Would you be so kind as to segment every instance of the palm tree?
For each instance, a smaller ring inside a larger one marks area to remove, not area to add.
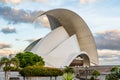
[[[67,73],[74,73],[74,69],[68,66],[65,66],[64,72]]]
[[[63,80],[75,80],[75,76],[73,76],[73,74],[69,72],[70,73],[65,73],[63,76]]]
[[[2,59],[1,57],[0,64],[0,69],[2,67],[5,72],[5,80],[9,80],[9,73],[11,69],[12,65],[14,68],[14,69],[18,69],[19,65],[19,60],[17,58],[13,58],[9,59],[10,58],[3,57]]]
[[[68,66],[65,66],[63,77],[63,80],[75,80],[75,76],[73,76],[74,70],[74,69]]]
[[[17,69],[19,69],[19,64],[20,66],[19,59],[16,57],[10,59],[11,64],[15,65],[14,66],[15,71]]]

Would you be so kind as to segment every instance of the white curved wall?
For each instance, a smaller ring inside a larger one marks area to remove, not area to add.
[[[33,52],[43,57],[44,59],[44,55],[45,56],[49,53],[55,48],[59,45],[65,40],[68,38],[69,38],[69,36],[65,29],[63,27],[59,27],[57,28],[51,32],[45,37],[37,43],[33,49],[30,51]]]
[[[60,67],[69,66],[70,64],[73,60],[73,59],[79,55],[80,55],[80,50],[79,43],[78,43],[76,35],[71,36],[69,39],[66,40],[57,47],[47,55],[44,57],[44,61],[46,62],[46,66],[50,66],[60,68]]]
[[[51,25],[51,27],[53,30],[57,28],[59,26],[57,25],[62,25],[68,33],[71,37],[73,34],[76,34],[79,44],[81,48],[79,48],[83,51],[86,51],[87,52],[90,59],[90,62],[94,64],[98,65],[98,57],[96,45],[94,39],[90,30],[87,25],[80,16],[73,12],[69,10],[63,9],[53,9],[55,10],[51,10],[44,13],[46,15],[47,15],[50,22],[50,24],[55,24],[53,25],[55,26]]]

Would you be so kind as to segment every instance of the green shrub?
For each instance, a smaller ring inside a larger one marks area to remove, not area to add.
[[[59,76],[63,75],[63,71],[57,68],[41,67],[42,66],[30,66],[26,67],[21,70],[20,71],[19,73],[23,76]]]

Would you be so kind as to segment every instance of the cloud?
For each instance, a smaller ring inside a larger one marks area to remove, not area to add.
[[[112,50],[104,49],[102,50],[98,50],[99,58],[100,65],[116,65],[120,64],[120,60],[119,62],[120,58],[120,50]]]
[[[43,27],[47,27],[50,28],[49,20],[48,19],[46,15],[45,15],[38,17],[34,22],[34,23],[36,27],[42,25]]]
[[[18,4],[22,2],[22,0],[6,0],[6,2],[16,4]]]
[[[34,2],[47,3],[49,1],[47,0],[0,0],[0,2],[10,4],[8,3],[13,4],[20,4],[25,2],[29,2],[27,1],[31,2],[29,1]]]
[[[15,54],[19,52],[19,51],[11,49],[0,49],[0,56],[8,56],[10,54]]]
[[[23,40],[26,41],[30,43],[39,39],[41,40],[43,38],[35,38],[31,39]]]
[[[21,41],[21,39],[17,38],[14,39],[17,41]]]
[[[6,33],[4,34],[12,33],[16,33],[16,29],[13,27],[5,27],[3,28],[2,28],[1,32]]]
[[[34,17],[35,19],[37,15],[43,13],[43,11],[36,11],[30,12],[32,11],[26,11],[21,9],[19,10],[14,8],[6,7],[8,6],[4,7],[0,7],[0,17],[2,17],[4,19],[8,20],[10,24],[11,23],[31,23],[34,19]]]
[[[7,3],[18,4],[22,2],[22,0],[0,0],[0,2]]]
[[[32,0],[30,1],[36,2],[40,2],[45,3],[49,1],[47,0]]]
[[[99,59],[100,65],[116,65],[120,64],[119,59],[120,61],[120,44],[119,46],[120,42],[120,30],[118,29],[116,30],[108,30],[96,33],[94,37],[95,37],[96,44],[98,49]]]
[[[0,42],[0,49],[7,48],[11,48],[11,44],[9,44],[4,42]]]
[[[105,31],[97,33],[96,32],[95,38],[96,44],[98,49],[107,49],[116,50],[120,50],[120,44],[119,46],[120,42],[120,30],[119,29],[117,30],[113,30]]]
[[[35,41],[39,39],[40,41],[42,38],[37,37],[35,38],[27,39],[25,40],[17,38],[14,40],[19,41],[26,41],[30,43]]]
[[[100,56],[107,56],[105,57],[110,56],[112,57],[116,55],[120,55],[120,50],[114,50],[104,49],[102,50],[98,50],[99,57]]]
[[[80,0],[81,5],[82,4],[93,3],[97,0]]]

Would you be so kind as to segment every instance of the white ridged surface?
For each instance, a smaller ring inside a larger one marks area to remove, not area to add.
[[[32,52],[36,53],[44,58],[44,56],[45,56],[49,53],[55,48],[68,38],[69,38],[69,36],[65,29],[62,27],[58,27],[58,28],[49,33],[48,35],[38,42],[35,46],[31,51]]]
[[[98,65],[98,55],[96,45],[92,34],[90,30],[87,25],[81,17],[75,13],[69,10],[65,9],[53,9],[55,10],[51,10],[44,13],[44,14],[48,15],[48,17],[49,21],[53,24],[57,24],[57,22],[58,21],[58,24],[59,23],[63,26],[70,36],[74,35],[75,34],[76,34],[79,44],[81,50],[87,52],[90,59],[90,62],[96,65]],[[56,27],[54,26],[50,26],[54,28],[55,27],[55,28],[58,27],[57,25]],[[56,19],[57,20],[56,22],[55,20]],[[52,18],[50,17],[54,17]],[[56,18],[54,19],[53,18],[54,18]]]
[[[79,55],[80,55],[80,50],[79,45],[77,40],[76,35],[71,36],[69,39],[66,40],[57,47],[47,55],[44,57],[45,63],[46,61],[46,66],[48,66],[60,68],[60,67],[69,66],[72,61]]]

